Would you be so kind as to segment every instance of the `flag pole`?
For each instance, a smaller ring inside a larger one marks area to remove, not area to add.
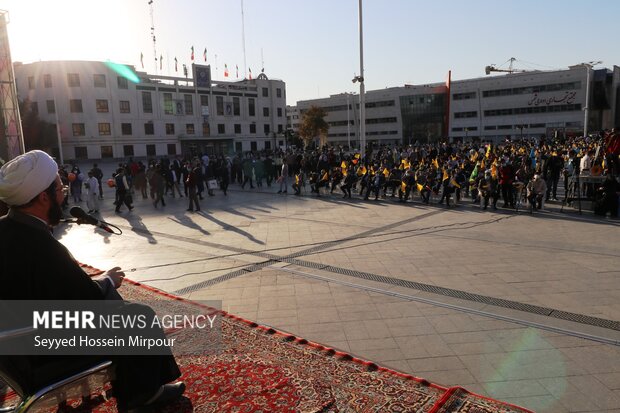
[[[364,75],[363,52],[363,28],[362,5],[362,0],[359,0],[359,28],[360,50],[360,74],[358,78],[360,85],[360,149],[364,155],[365,154],[366,144],[366,137],[365,114],[365,94]]]
[[[246,50],[245,41],[245,35],[244,14],[244,7],[243,0],[241,0],[241,10],[242,30],[242,45],[244,64],[244,79],[246,78],[247,74]]]

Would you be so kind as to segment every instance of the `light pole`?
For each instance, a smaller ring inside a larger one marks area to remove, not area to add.
[[[359,0],[358,10],[359,8],[359,27],[360,49],[360,75],[353,78],[353,83],[360,82],[360,150],[364,152],[366,148],[365,106],[365,93],[364,76],[363,53],[363,28],[362,5],[362,0]],[[365,152],[361,154],[364,156]]]
[[[466,134],[465,139],[467,143],[468,140],[468,134],[469,128],[465,127],[464,130]]]
[[[350,95],[351,94],[347,93],[347,136],[348,146],[348,150],[351,150],[350,133]]]

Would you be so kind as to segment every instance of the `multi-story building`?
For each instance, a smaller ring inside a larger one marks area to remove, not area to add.
[[[263,74],[252,80],[221,82],[212,81],[209,66],[192,65],[193,78],[160,76],[135,71],[135,67],[103,62],[73,61],[51,61],[26,64],[15,63],[15,74],[19,100],[29,100],[31,109],[37,111],[40,119],[56,124],[61,138],[63,159],[95,159],[137,157],[152,157],[176,155],[196,155],[200,153],[226,153],[274,148],[282,140],[286,122],[286,100],[285,83],[280,80],[270,80]],[[57,148],[52,148],[56,156],[61,155]]]
[[[367,141],[390,144],[397,143],[427,142],[442,139],[499,141],[509,137],[513,139],[527,136],[554,135],[578,135],[583,133],[586,93],[590,97],[588,128],[590,133],[620,125],[620,68],[593,70],[588,74],[586,66],[580,65],[557,71],[538,71],[455,81],[448,86],[444,83],[416,86],[409,85],[366,92],[366,133]],[[345,93],[330,96],[329,98],[299,101],[296,107],[288,107],[288,112],[302,115],[312,105],[322,107],[328,114],[326,120],[329,125],[328,142],[336,144],[359,146],[359,95]],[[295,124],[288,121],[293,128]]]

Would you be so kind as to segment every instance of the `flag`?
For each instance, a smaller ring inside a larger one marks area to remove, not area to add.
[[[487,149],[485,156],[488,159],[491,153],[492,148],[492,144],[488,144]]]
[[[141,64],[142,68],[144,68],[143,57],[144,57],[142,51],[140,56]]]
[[[439,169],[439,166],[437,158],[435,158],[434,160],[433,158],[432,165],[435,167],[433,168]]]
[[[239,77],[238,72],[238,65],[236,65],[236,78],[238,78]]]
[[[207,49],[205,48],[203,52],[203,57],[205,63],[207,60]]]
[[[249,79],[252,80],[252,75],[251,68],[248,68],[249,74]]]
[[[192,45],[191,50],[191,59],[193,62],[194,58],[194,48]]]
[[[178,70],[178,61],[176,57],[174,58],[175,66],[175,72],[179,71]]]
[[[162,70],[163,66],[163,55],[160,55],[160,70]]]
[[[444,181],[448,179],[449,179],[449,175],[446,169],[444,167],[443,172],[442,182],[443,181]]]
[[[423,185],[418,183],[417,185],[417,189],[419,192],[423,192],[421,191],[425,188],[424,187]]]
[[[228,77],[229,76],[228,67],[227,69],[227,64],[225,64],[224,73],[224,77]]]

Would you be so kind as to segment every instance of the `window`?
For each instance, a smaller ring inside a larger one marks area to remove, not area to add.
[[[223,134],[227,133],[225,131],[225,124],[218,124],[218,134]]]
[[[113,150],[112,146],[105,145],[107,146],[101,146],[101,158],[113,158]]]
[[[121,126],[122,135],[132,135],[132,124],[130,123],[122,123]]]
[[[98,125],[99,135],[102,136],[111,135],[111,130],[110,123],[98,123]]]
[[[255,141],[251,141],[250,146],[251,144],[251,151],[257,151],[257,142]]]
[[[264,124],[264,131],[265,135],[268,135],[270,132],[270,125],[268,124]]]
[[[167,148],[168,155],[176,155],[177,153],[176,148],[176,144],[169,144],[168,143]]]
[[[466,118],[473,118],[477,117],[477,111],[469,111],[467,112],[456,112],[454,113],[454,117],[455,119]]]
[[[104,99],[97,99],[96,102],[96,108],[97,112],[101,113],[105,113],[109,112],[108,103],[108,101]]]
[[[256,124],[250,124],[250,134],[256,134]]]
[[[151,92],[142,91],[142,96],[143,112],[146,113],[153,113],[153,108],[152,103]]]
[[[85,136],[85,124],[83,123],[73,123],[72,126],[72,132],[73,136]]]
[[[81,99],[71,99],[70,102],[70,112],[75,113],[81,113],[83,112],[82,107],[82,103]]]
[[[147,144],[146,147],[146,152],[147,156],[156,156],[156,145],[152,144]]]
[[[145,135],[154,135],[154,124],[151,122],[144,124],[144,131]]]
[[[269,88],[263,87],[262,90],[262,95],[263,97],[267,97],[269,96],[268,89]]]
[[[282,112],[283,114],[282,108],[277,108],[277,115],[278,117],[282,117]]]
[[[34,76],[29,76],[28,79],[28,86],[30,90],[34,89],[35,87],[35,80]]]
[[[106,86],[106,80],[105,75],[101,74],[94,74],[93,77],[94,83],[94,87],[101,87],[105,88]]]
[[[248,108],[249,116],[255,116],[255,101],[253,98],[249,98],[248,101]]]
[[[47,110],[48,114],[54,114],[55,112],[55,104],[54,100],[47,100],[46,102]]]
[[[195,127],[193,123],[189,123],[191,124],[186,124],[186,134],[190,135],[194,135],[195,133]]]
[[[277,98],[281,98],[282,96],[282,92],[281,88],[277,88],[276,91],[276,96]]]
[[[120,101],[120,113],[130,113],[130,102],[128,101]]]
[[[465,92],[463,93],[456,93],[452,95],[452,99],[455,100],[461,100],[472,99],[476,98],[476,92]]]
[[[283,131],[283,126],[282,124],[278,124],[278,133],[282,133]]]
[[[264,144],[265,145],[264,148],[266,150],[270,150],[271,148],[271,141],[265,141]]]
[[[234,133],[237,134],[241,134],[241,124],[235,124],[234,127]]]
[[[134,149],[133,145],[124,145],[123,148],[124,156],[126,157],[130,157],[134,156]]]
[[[210,136],[210,126],[208,122],[204,122],[202,125],[203,132],[203,136]]]
[[[118,75],[117,80],[118,89],[128,89],[128,82],[127,78],[120,76],[119,77]]]
[[[269,117],[269,109],[268,107],[264,107],[263,110],[263,116],[265,117]]]
[[[166,134],[169,135],[174,135],[175,133],[175,127],[174,123],[167,123],[165,124]]]
[[[200,95],[200,98],[201,106],[205,106],[208,107],[209,105],[209,99],[208,95]]]
[[[192,95],[188,94],[185,94],[184,96],[185,110],[185,114],[188,115],[192,115],[194,114],[193,107],[193,102]]]
[[[83,146],[77,146],[73,149],[75,149],[75,158],[78,159],[86,159],[88,158],[88,154],[87,147]]]
[[[233,115],[236,116],[240,116],[240,100],[238,97],[234,97],[233,100]]]
[[[238,152],[242,152],[242,142],[235,142],[235,151]]]
[[[173,105],[172,94],[170,93],[165,93],[163,94],[164,102],[164,112],[165,114],[170,115],[174,114]]]
[[[221,96],[216,96],[216,114],[219,116],[223,116],[224,114],[224,108],[223,97]]]
[[[68,86],[71,87],[79,87],[80,85],[79,74],[73,73],[69,73],[67,74]]]
[[[52,79],[50,74],[44,74],[43,78],[44,82],[44,87],[47,88],[51,88],[52,86]]]

